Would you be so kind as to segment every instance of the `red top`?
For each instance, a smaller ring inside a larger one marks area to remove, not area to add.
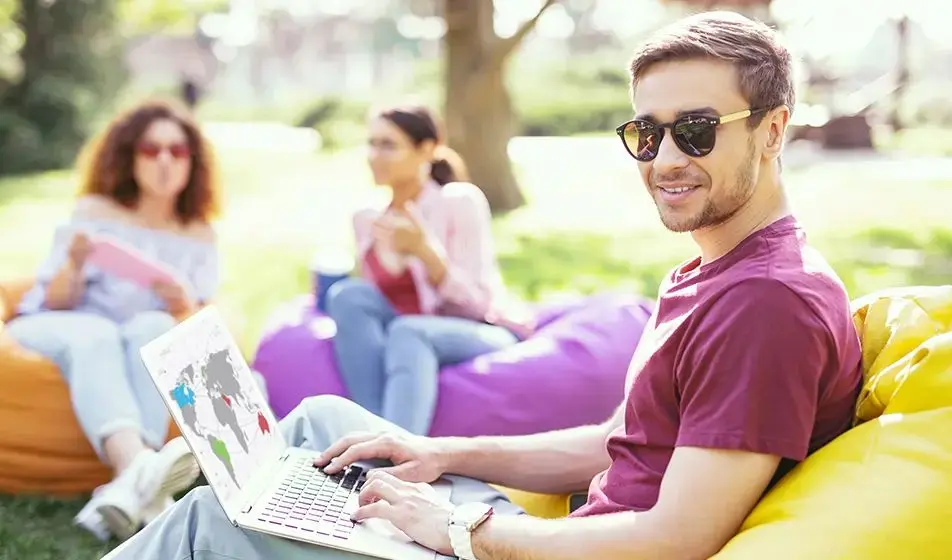
[[[852,320],[848,296],[829,265],[809,246],[794,219],[789,216],[748,237],[730,253],[701,267],[697,260],[675,272],[661,288],[654,323],[650,323],[629,368],[624,426],[611,435],[606,445],[612,461],[611,467],[593,479],[587,504],[574,516],[596,515],[626,510],[644,511],[654,507],[665,470],[676,446],[745,450],[783,457],[775,480],[808,455],[849,428],[861,380],[861,349]]]
[[[389,301],[399,314],[421,314],[421,305],[415,282],[409,268],[399,275],[394,275],[381,265],[375,251],[372,249],[366,252],[365,265],[370,271],[378,288]]]

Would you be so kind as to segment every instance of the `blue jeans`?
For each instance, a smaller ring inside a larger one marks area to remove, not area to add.
[[[209,487],[205,486],[193,490],[139,533],[111,553],[103,560],[245,560],[268,559],[295,560],[355,560],[368,558],[361,555],[308,544],[235,527],[229,520]],[[280,422],[279,426],[289,446],[320,450],[352,432],[397,432],[401,430],[371,414],[350,401],[329,394],[306,399]],[[451,501],[456,504],[479,502],[491,504],[498,515],[519,515],[525,512],[491,486],[473,479],[450,475],[443,477],[451,483]]]
[[[373,284],[357,277],[336,282],[328,292],[327,309],[337,326],[334,348],[343,382],[353,400],[369,411],[415,434],[425,435],[429,432],[437,403],[438,377],[441,366],[462,362],[516,343],[518,338],[508,329],[462,318],[426,315],[399,315],[385,297]]]
[[[45,311],[19,317],[7,324],[5,330],[23,347],[43,355],[57,365],[68,385],[75,416],[87,439],[101,458],[104,439],[120,430],[133,429],[139,432],[147,445],[159,449],[167,438],[170,416],[164,403],[141,359],[138,349],[174,326],[176,322],[169,314],[157,311],[142,312],[121,325],[93,313],[67,311]]]

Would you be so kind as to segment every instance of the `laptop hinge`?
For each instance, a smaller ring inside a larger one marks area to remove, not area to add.
[[[277,475],[283,467],[290,455],[290,451],[284,451],[280,457],[266,469],[262,469],[250,482],[246,491],[242,492],[245,496],[245,503],[240,510],[241,514],[246,514],[251,511],[264,491],[274,482]]]

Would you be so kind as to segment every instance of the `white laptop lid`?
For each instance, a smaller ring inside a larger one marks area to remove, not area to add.
[[[179,428],[194,454],[211,487],[231,520],[236,519],[242,507],[240,491],[252,478],[256,470],[280,458],[287,446],[271,410],[258,387],[234,339],[216,308],[209,305],[143,347],[141,353],[143,361]]]

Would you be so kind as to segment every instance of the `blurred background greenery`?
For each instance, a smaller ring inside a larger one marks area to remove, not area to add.
[[[725,0],[719,3],[666,0],[522,0],[458,3],[465,10],[452,26],[440,0],[0,0],[0,280],[31,275],[49,248],[53,227],[68,217],[76,185],[71,167],[81,144],[118,110],[151,94],[181,96],[186,81],[198,88],[197,114],[220,152],[227,191],[226,214],[217,225],[224,259],[221,301],[245,318],[240,341],[250,360],[274,307],[310,290],[309,262],[316,251],[350,251],[350,213],[381,193],[371,183],[363,161],[364,117],[372,104],[410,97],[431,103],[450,115],[449,142],[466,156],[477,183],[494,202],[496,236],[506,283],[528,300],[548,300],[605,290],[631,290],[654,296],[665,271],[693,254],[690,237],[664,231],[632,161],[613,134],[614,127],[631,116],[626,65],[633,45],[654,29],[685,14],[711,5],[740,10],[779,26],[798,53],[802,87],[783,172],[792,206],[854,296],[893,286],[947,283],[952,275],[952,101],[947,94],[952,78],[952,42],[936,2],[906,0],[899,5],[885,0]],[[97,558],[105,548],[70,526],[70,519],[82,502],[0,496],[0,558]],[[496,71],[504,78],[489,107],[465,94]],[[487,15],[492,28],[485,43],[448,47],[448,37],[462,37]],[[486,126],[495,130],[494,146],[473,146],[467,135]],[[460,72],[461,60],[476,60],[481,72]]]

